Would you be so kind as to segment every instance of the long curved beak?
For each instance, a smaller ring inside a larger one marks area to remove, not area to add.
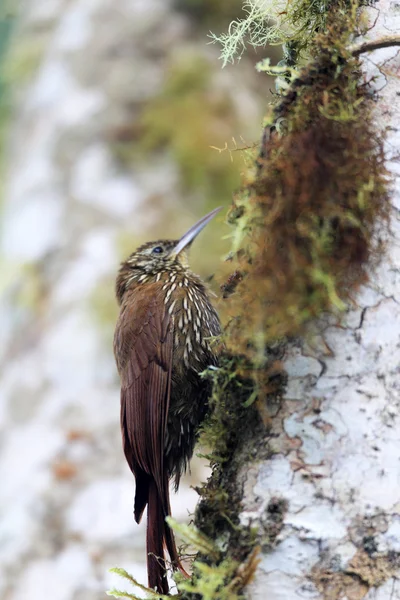
[[[203,229],[214,217],[218,213],[222,210],[222,207],[218,207],[212,211],[202,218],[185,233],[181,238],[175,247],[170,253],[170,256],[176,256],[184,249],[193,242],[193,241],[197,236]]]

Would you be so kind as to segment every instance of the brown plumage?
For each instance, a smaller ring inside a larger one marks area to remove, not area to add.
[[[199,375],[208,365],[217,365],[217,357],[210,343],[210,338],[220,333],[220,325],[217,313],[210,302],[207,290],[199,277],[190,271],[187,259],[187,250],[193,240],[218,211],[217,209],[202,219],[178,241],[163,240],[144,244],[122,264],[117,277],[116,290],[120,311],[114,338],[114,350],[121,381],[121,424],[124,453],[136,480],[134,511],[135,521],[139,522],[147,505],[147,561],[149,586],[162,593],[168,593],[164,548],[168,550],[173,568],[185,573],[178,556],[173,533],[164,520],[170,514],[169,480],[174,477],[176,489],[192,455],[199,425],[205,415],[209,385]]]

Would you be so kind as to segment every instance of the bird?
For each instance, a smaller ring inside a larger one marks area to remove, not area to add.
[[[120,310],[114,337],[114,352],[121,383],[121,411],[120,416],[123,450],[128,464],[135,478],[134,519],[139,523],[147,506],[147,526],[146,541],[148,585],[159,593],[168,594],[165,548],[168,552],[172,568],[188,576],[179,557],[173,532],[166,522],[166,517],[171,515],[169,489],[169,481],[173,479],[177,493],[182,474],[186,471],[193,453],[200,425],[206,414],[211,383],[200,375],[206,368],[218,366],[218,352],[212,340],[221,334],[219,315],[210,300],[210,292],[200,277],[192,272],[189,265],[189,250],[194,239],[222,208],[217,208],[202,218],[178,240],[160,240],[143,244],[120,265],[116,281],[116,295]]]

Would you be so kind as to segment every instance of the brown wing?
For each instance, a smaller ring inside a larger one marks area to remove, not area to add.
[[[150,478],[154,478],[161,497],[165,494],[164,458],[164,444],[170,393],[173,343],[172,321],[166,309],[160,283],[153,283],[135,290],[125,296],[116,330],[114,344],[117,363],[121,379],[121,426],[125,453],[128,463],[136,478],[135,518],[139,520],[147,502],[147,490]]]

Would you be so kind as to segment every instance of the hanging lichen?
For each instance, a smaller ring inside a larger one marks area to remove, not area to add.
[[[352,10],[369,4],[370,0],[360,0],[357,4],[352,0],[243,0],[243,13],[230,23],[228,32],[217,34],[210,32],[211,42],[219,44],[221,48],[221,59],[224,67],[228,64],[240,59],[248,46],[258,49],[264,49],[269,45],[284,45],[285,63],[292,65],[309,56],[313,48],[316,35],[321,32],[325,32],[333,13],[338,16],[341,11],[345,19]]]

